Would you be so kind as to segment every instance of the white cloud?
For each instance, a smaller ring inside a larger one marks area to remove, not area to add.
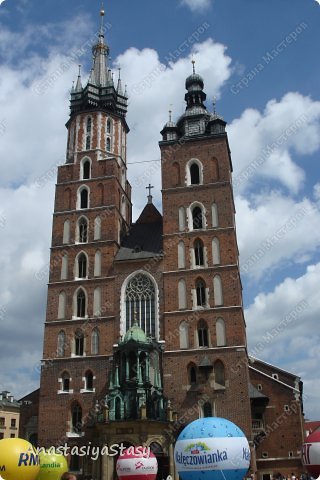
[[[237,213],[237,228],[240,259],[241,273],[255,281],[264,276],[264,280],[275,271],[287,266],[309,260],[308,254],[314,253],[320,246],[320,232],[317,226],[320,224],[320,213],[318,205],[307,198],[297,201],[278,192],[273,191],[256,194],[249,199],[238,195],[235,200]]]
[[[276,180],[294,194],[300,190],[304,183],[305,173],[292,156],[297,155],[310,155],[320,148],[319,128],[320,124],[320,103],[298,93],[288,92],[280,101],[272,100],[268,102],[263,112],[253,109],[246,109],[239,119],[234,120],[228,127],[228,131],[233,153],[234,175],[234,184],[237,192],[244,192],[258,179]],[[247,137],[251,138],[247,143],[242,140]]]
[[[211,3],[212,3],[211,0],[181,0],[181,4],[186,6],[190,8],[193,11],[199,11],[201,12],[205,10],[210,7]]]
[[[307,417],[317,419],[319,415],[318,411],[319,407],[320,385],[319,358],[320,360],[319,345],[320,337],[318,331],[320,304],[319,288],[320,276],[320,263],[308,267],[303,275],[296,279],[292,278],[287,278],[272,291],[268,294],[260,293],[245,313],[247,324],[249,351],[252,355],[288,370],[302,377],[304,382],[306,413]]]

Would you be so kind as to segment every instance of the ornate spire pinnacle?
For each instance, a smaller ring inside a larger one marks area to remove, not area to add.
[[[105,16],[104,4],[102,0],[100,12],[101,22],[100,31],[100,35],[103,35],[104,29],[104,14]]]
[[[194,59],[194,57],[192,57],[192,61],[191,62],[193,66],[193,74],[195,74],[195,63],[196,63]]]
[[[121,68],[118,68],[119,74],[117,88],[117,92],[119,95],[123,95],[123,92],[121,80]]]
[[[95,80],[96,86],[106,86],[107,82],[107,61],[109,54],[109,47],[105,44],[104,35],[104,29],[105,31],[104,22],[104,18],[105,12],[102,2],[102,6],[100,12],[100,16],[101,20],[99,38],[97,44],[93,46],[93,65],[92,69],[94,74],[93,76]]]
[[[213,114],[216,115],[216,103],[217,99],[215,95],[213,98]]]
[[[94,69],[92,68],[90,72],[88,83],[92,85],[96,85],[95,77],[94,73]]]
[[[146,187],[147,190],[149,190],[148,200],[148,204],[152,204],[153,202],[152,203],[152,198],[153,198],[151,194],[151,190],[155,187],[153,186],[149,183],[149,186]]]
[[[78,65],[79,69],[78,77],[75,89],[75,93],[76,91],[77,93],[82,91],[83,87],[82,88],[81,77],[81,65]]]
[[[172,122],[172,113],[171,106],[170,104],[169,115],[169,122]]]

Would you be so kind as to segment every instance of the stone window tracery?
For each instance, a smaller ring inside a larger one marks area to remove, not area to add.
[[[151,279],[147,276],[140,273],[136,275],[128,282],[125,293],[126,313],[126,331],[132,326],[135,320],[136,320],[139,326],[144,330],[147,335],[156,336],[155,315],[155,286]]]

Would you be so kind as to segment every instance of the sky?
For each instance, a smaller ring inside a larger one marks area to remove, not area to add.
[[[160,161],[158,142],[170,108],[176,120],[184,111],[185,78],[192,72],[191,59],[195,59],[197,72],[204,78],[208,109],[212,111],[215,96],[217,112],[226,120],[232,157],[237,229],[249,353],[300,376],[304,383],[304,406],[306,419],[320,419],[319,321],[320,317],[320,177],[318,163],[320,159],[320,71],[319,56],[320,34],[320,3],[316,0],[173,0],[150,1],[106,0],[106,38],[111,50],[110,64],[116,75],[121,67],[121,76],[129,94],[128,123],[131,129],[128,140],[128,175],[133,188],[134,219],[146,203],[146,186],[152,182],[155,205],[161,210]],[[70,90],[81,63],[83,83],[87,80],[92,58],[91,48],[99,28],[100,0],[4,0],[0,6],[0,155],[2,168],[0,179],[0,266],[2,277],[0,284],[0,390],[9,390],[18,398],[38,387],[47,291],[49,250],[57,165],[65,163],[66,141],[65,123],[68,119]]]

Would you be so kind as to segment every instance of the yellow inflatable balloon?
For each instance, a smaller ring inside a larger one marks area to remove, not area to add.
[[[40,470],[40,466],[39,457],[31,443],[23,439],[17,438],[0,439],[0,475],[5,480],[36,480],[37,477]]]
[[[52,453],[48,452],[40,451],[39,455],[40,459],[40,472],[36,480],[60,480],[60,478],[63,473],[68,471],[68,464],[66,459],[63,455],[56,453]]]

